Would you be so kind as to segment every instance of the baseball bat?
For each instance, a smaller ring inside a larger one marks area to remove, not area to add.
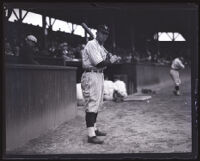
[[[81,25],[85,30],[92,38],[93,39],[94,39],[94,35],[93,34],[89,28],[85,23],[82,23]]]

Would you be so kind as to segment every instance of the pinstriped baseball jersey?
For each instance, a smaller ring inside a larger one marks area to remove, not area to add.
[[[91,68],[94,69],[96,68],[96,65],[106,59],[106,56],[107,54],[103,46],[99,44],[97,40],[96,39],[92,39],[94,40],[89,41],[85,47],[82,54],[82,67],[85,69]]]

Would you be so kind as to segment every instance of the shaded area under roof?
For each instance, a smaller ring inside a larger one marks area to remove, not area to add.
[[[80,24],[87,19],[88,23],[93,27],[102,22],[109,22],[110,18],[117,17],[118,20],[127,19],[131,22],[131,19],[140,19],[139,23],[143,21],[149,21],[152,23],[149,26],[156,23],[156,25],[161,26],[166,26],[166,25],[160,22],[162,18],[166,18],[163,20],[167,23],[168,22],[175,21],[179,19],[179,23],[173,24],[174,27],[178,25],[185,24],[185,19],[189,13],[191,13],[197,7],[191,4],[164,4],[166,5],[149,3],[150,4],[122,3],[34,3],[7,3],[7,6],[15,8],[20,8],[37,13],[53,17],[75,23]]]
[[[82,3],[30,3],[7,3],[6,6],[13,8],[19,8],[44,15],[74,23],[75,24],[80,24],[83,22],[87,23],[89,27],[93,28],[97,28],[98,24],[106,24],[111,27],[115,26],[116,39],[130,36],[130,28],[134,28],[135,34],[152,35],[157,32],[178,32],[182,34],[187,40],[191,33],[192,28],[191,23],[194,19],[197,10],[197,6],[193,4],[188,4],[184,3],[178,4],[170,4],[148,3],[144,4],[140,3],[85,3],[87,2]]]

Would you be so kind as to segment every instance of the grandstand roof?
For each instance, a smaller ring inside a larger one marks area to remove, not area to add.
[[[140,33],[146,35],[151,34],[157,32],[179,32],[187,38],[190,34],[191,27],[191,23],[194,17],[194,11],[197,7],[192,4],[186,4],[182,3],[176,4],[155,4],[151,3],[147,4],[141,3],[85,3],[87,2],[81,3],[35,3],[31,3],[10,3],[8,6],[16,8],[20,8],[29,11],[52,17],[70,22],[77,24],[81,24],[83,22],[87,22],[88,26],[92,28],[97,28],[97,24],[98,25],[103,23],[112,26],[112,22],[114,22],[117,35],[117,37],[121,37],[131,34],[127,31],[129,31],[130,23],[132,23],[136,31],[136,34]]]
[[[181,26],[181,24],[185,24],[185,19],[189,12],[193,11],[195,6],[191,4],[164,4],[166,5],[149,3],[150,4],[122,3],[65,3],[35,3],[13,3],[8,5],[10,6],[25,9],[30,11],[57,18],[80,24],[87,18],[91,26],[95,26],[103,21],[108,21],[109,17],[114,15],[119,16],[120,20],[125,18],[129,18],[133,17],[141,20],[138,23],[142,21],[146,21],[148,23],[150,20],[149,26],[155,24],[160,27],[165,29],[170,28],[170,29],[175,28],[176,30],[176,26]],[[173,21],[177,22],[172,27],[169,23]],[[166,23],[160,23],[165,20]],[[164,20],[162,20],[163,16]],[[168,23],[170,25],[166,25]]]

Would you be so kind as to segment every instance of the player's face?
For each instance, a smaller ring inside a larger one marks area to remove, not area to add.
[[[28,40],[26,41],[29,46],[34,47],[35,47],[36,44],[34,44],[36,43],[30,40]]]
[[[184,58],[182,57],[179,58],[181,59],[179,60],[184,61]]]
[[[97,36],[98,40],[102,42],[103,43],[107,40],[108,36],[108,34],[102,32],[98,32]]]

